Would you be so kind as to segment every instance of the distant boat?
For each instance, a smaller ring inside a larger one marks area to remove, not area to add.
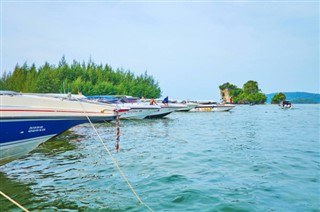
[[[110,104],[118,108],[122,111],[122,109],[129,109],[129,111],[126,111],[120,112],[120,118],[123,119],[143,119],[154,113],[160,111],[161,107],[157,105],[150,105],[144,102],[140,102],[140,100],[139,99],[135,97],[119,95],[120,96],[87,96],[86,102],[87,101],[93,101],[102,103],[106,104]]]
[[[148,116],[161,110],[161,107],[156,105],[149,105],[141,103],[124,103],[123,106],[126,107],[131,108],[129,109],[131,110],[126,113],[121,114],[121,118],[124,119],[143,119],[148,117]]]
[[[229,111],[235,107],[235,105],[231,104],[213,104],[213,109],[211,109],[215,112],[222,112]]]
[[[193,109],[190,111],[205,112],[212,112],[213,110],[213,103],[211,102],[199,102],[197,106]]]
[[[175,111],[180,109],[185,108],[185,106],[180,104],[170,103],[167,105],[161,103],[157,104],[161,107],[160,110],[157,111],[147,116],[146,118],[162,118],[170,114]]]
[[[282,101],[279,105],[281,109],[291,109],[292,107],[292,106],[291,102],[287,101]]]
[[[147,99],[140,100],[139,98],[130,96],[121,95],[118,95],[114,96],[89,96],[86,98],[91,99],[95,99],[98,101],[107,103],[111,101],[113,105],[114,105],[121,108],[121,107],[125,107],[130,108],[130,111],[125,113],[121,113],[120,117],[123,119],[133,119],[156,118],[162,118],[170,114],[171,113],[180,109],[187,109],[187,106],[185,105],[174,103],[169,103],[168,105],[164,105],[161,101],[162,100],[157,100],[157,105],[150,105],[149,102],[151,102]]]
[[[1,105],[0,110],[1,114],[0,121],[0,127],[1,131],[0,140],[0,165],[4,164],[22,156],[25,155],[34,149],[40,144],[61,133],[77,125],[91,121],[92,122],[111,121],[116,119],[115,107],[98,104],[89,103],[78,100],[72,100],[68,98],[62,97],[46,96],[28,95],[5,91],[0,91],[0,95]]]
[[[193,109],[191,111],[208,112],[222,112],[229,111],[235,107],[235,105],[231,104],[219,104],[215,102],[209,102],[211,101],[206,102],[202,102],[200,101],[198,105]]]
[[[188,102],[182,101],[184,102],[179,102],[180,105],[184,106],[184,107],[177,109],[176,112],[186,112],[190,111],[195,108],[198,104],[196,103]]]

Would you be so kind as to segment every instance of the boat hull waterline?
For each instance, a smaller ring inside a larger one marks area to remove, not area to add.
[[[0,93],[1,103],[0,114],[0,127],[1,131],[0,142],[0,166],[15,159],[27,154],[34,149],[40,144],[61,133],[77,125],[90,122],[88,121],[94,122],[111,121],[116,119],[115,111],[110,108],[102,107],[101,105],[97,105],[85,103],[80,103],[77,101],[70,101],[65,99],[61,99],[18,94],[5,95]]]
[[[147,116],[146,118],[162,118],[166,116],[179,109],[184,108],[184,106],[176,105],[173,104],[169,105],[160,105],[161,107],[159,110]]]
[[[209,105],[199,105],[197,106],[193,109],[190,111],[205,112],[225,112],[229,111],[235,107],[235,105],[222,105],[216,104],[213,104]]]

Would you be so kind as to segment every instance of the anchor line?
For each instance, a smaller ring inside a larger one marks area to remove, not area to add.
[[[83,106],[81,102],[77,99],[80,104],[87,119],[98,138],[98,139],[102,144],[104,148],[107,152],[112,161],[118,170],[122,177],[137,199],[139,203],[144,205],[151,211],[153,211],[153,209],[141,200],[141,199],[135,190],[130,183],[128,179],[123,172],[113,156],[112,155],[106,144],[104,142],[97,130],[93,124],[91,120],[87,114],[84,107]],[[119,139],[120,137],[120,129],[119,131]],[[114,111],[118,114],[117,110]],[[120,124],[120,121],[119,122]]]
[[[119,112],[120,111],[116,110],[117,115],[116,118],[116,149],[117,153],[119,149],[120,137],[120,117]]]
[[[1,191],[0,190],[0,194],[13,203],[21,209],[26,212],[29,212],[27,209],[22,206],[17,202]]]

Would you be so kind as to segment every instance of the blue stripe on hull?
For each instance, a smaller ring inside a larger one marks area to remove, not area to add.
[[[12,142],[16,142],[22,140],[35,138],[55,134],[59,134],[72,127],[84,123],[88,121],[85,119],[72,120],[68,120],[62,119],[58,120],[52,119],[54,120],[34,120],[22,119],[20,120],[0,120],[0,129],[1,133],[0,138],[0,146],[4,146],[8,145]]]

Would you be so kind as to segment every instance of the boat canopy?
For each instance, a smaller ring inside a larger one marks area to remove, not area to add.
[[[286,105],[291,105],[291,102],[289,101],[283,101],[283,104]]]

